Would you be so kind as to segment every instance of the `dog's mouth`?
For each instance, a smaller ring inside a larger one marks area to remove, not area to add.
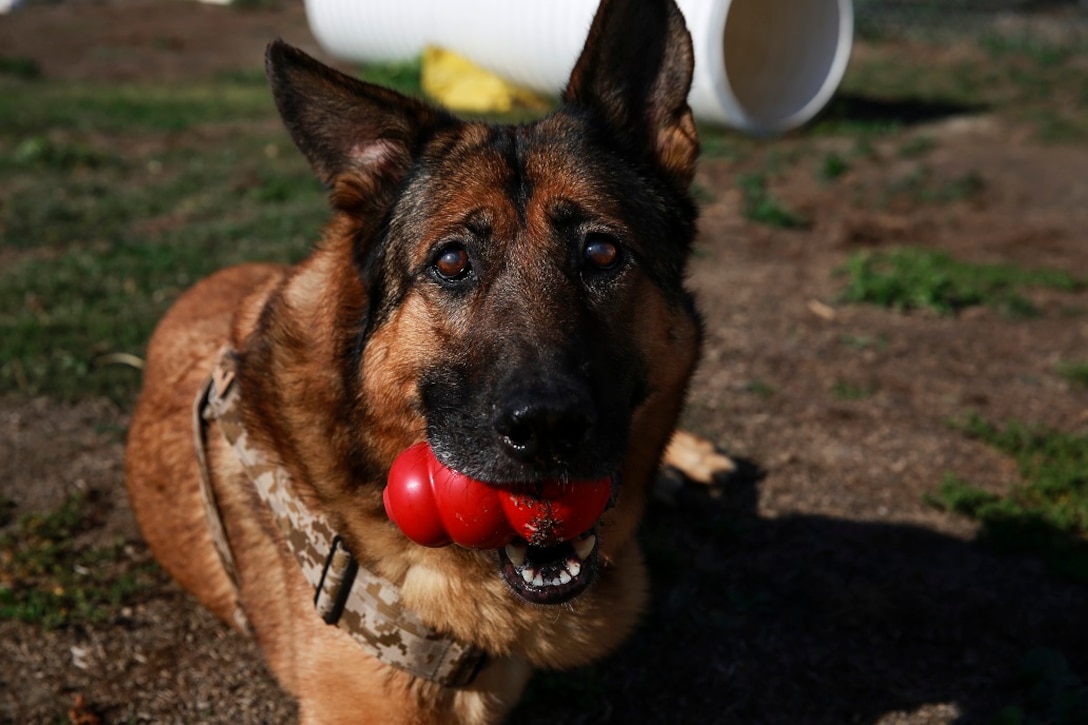
[[[564,603],[576,597],[586,590],[596,577],[600,560],[598,539],[595,527],[575,539],[550,546],[539,546],[530,544],[519,538],[498,550],[500,575],[515,593],[530,603],[551,605]]]
[[[392,464],[383,496],[386,513],[408,538],[422,546],[441,547],[456,544],[469,549],[497,551],[499,573],[515,593],[528,602],[538,604],[560,604],[580,595],[594,580],[599,567],[597,528],[605,511],[613,504],[619,481],[618,473],[594,479],[551,479],[502,485],[477,480],[440,463],[427,443],[422,441],[402,452]]]

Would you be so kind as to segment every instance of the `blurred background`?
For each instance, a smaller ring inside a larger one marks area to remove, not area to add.
[[[1088,723],[1088,247],[1088,3],[994,0],[855,0],[849,64],[811,120],[780,133],[757,136],[720,123],[700,126],[703,154],[692,190],[702,214],[689,278],[706,322],[705,351],[682,422],[735,457],[739,471],[708,488],[676,483],[664,490],[640,533],[655,588],[642,628],[618,653],[591,669],[538,675],[512,723]],[[279,36],[339,69],[420,96],[434,58],[362,63],[329,53],[314,36],[301,1],[247,0],[223,5],[174,0],[28,0],[0,15],[0,642],[0,722],[285,722],[296,716],[249,641],[221,626],[167,579],[150,558],[126,506],[121,462],[128,414],[139,389],[143,351],[153,326],[182,290],[218,268],[250,259],[293,263],[308,254],[328,214],[324,193],[279,123],[263,75],[264,45]],[[488,122],[527,122],[550,109],[554,97],[536,92],[475,115]],[[772,97],[787,93],[788,77],[761,87]]]

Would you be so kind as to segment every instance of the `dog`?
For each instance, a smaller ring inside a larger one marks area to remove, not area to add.
[[[344,75],[277,40],[266,51],[266,70],[279,113],[295,143],[329,190],[332,215],[313,254],[294,267],[250,263],[218,272],[183,294],[161,321],[148,344],[144,385],[130,425],[125,479],[136,518],[154,555],[170,575],[216,615],[254,636],[274,675],[297,700],[302,722],[498,722],[515,705],[534,669],[578,667],[608,654],[633,630],[647,594],[647,580],[635,534],[698,358],[702,326],[684,281],[698,216],[689,191],[698,152],[697,131],[686,100],[694,67],[690,36],[673,0],[602,0],[557,111],[533,124],[501,125],[461,121],[424,103]],[[537,547],[521,541],[497,550],[421,546],[406,538],[383,509],[383,485],[397,455],[424,440],[444,466],[503,491],[540,481],[612,477],[612,504],[587,534],[573,542]],[[669,457],[706,457],[697,440],[681,437]]]

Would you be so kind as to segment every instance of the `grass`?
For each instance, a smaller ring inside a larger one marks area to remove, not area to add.
[[[98,364],[104,355],[121,352],[140,356],[155,323],[181,291],[215,269],[246,260],[291,262],[305,255],[328,213],[324,196],[306,164],[280,128],[264,79],[239,73],[199,84],[170,88],[33,82],[0,78],[0,184],[7,192],[0,210],[0,248],[7,254],[0,268],[0,391],[71,399],[106,395],[127,406],[139,383],[139,372],[131,367]]]
[[[985,179],[977,172],[972,171],[950,178],[939,178],[929,166],[922,164],[907,175],[891,180],[882,190],[882,197],[877,200],[877,205],[890,206],[898,201],[914,204],[946,204],[978,198],[986,188]]]
[[[243,124],[271,117],[274,112],[273,102],[265,84],[251,80],[247,82],[218,82],[181,85],[103,85],[80,82],[4,82],[0,96],[0,116],[3,120],[3,136],[27,137],[47,131],[60,131],[105,134],[189,131],[200,126],[213,123]]]
[[[819,167],[817,174],[817,178],[822,182],[829,183],[837,180],[850,171],[851,166],[849,161],[840,154],[833,152],[825,154]]]
[[[37,62],[31,59],[23,57],[14,57],[0,56],[0,75],[8,75],[27,80],[31,80],[40,78],[42,74],[40,66]]]
[[[402,93],[417,97],[423,97],[423,92],[421,82],[421,62],[419,58],[402,62],[366,64],[360,67],[358,75],[364,80],[368,82],[392,88]]]
[[[1038,68],[1048,69],[1063,65],[1072,58],[1079,49],[1067,42],[1063,43],[1050,42],[1026,33],[1014,34],[988,32],[981,37],[979,45],[994,60],[999,61],[1014,57],[1026,58]]]
[[[213,270],[244,261],[294,262],[306,254],[328,215],[326,198],[301,155],[293,147],[279,121],[263,74],[259,70],[222,73],[208,81],[177,84],[101,84],[43,79],[24,58],[0,61],[0,186],[6,193],[0,212],[0,378],[0,391],[70,400],[104,395],[127,407],[139,385],[139,372],[131,367],[99,363],[115,352],[141,356],[155,323],[183,290]],[[419,62],[365,65],[360,76],[412,95],[421,95]]]
[[[78,537],[96,527],[90,500],[81,495],[72,495],[55,510],[46,514],[23,516],[16,531],[0,536],[0,619],[12,619],[51,628],[83,623],[103,621],[115,616],[120,607],[138,599],[154,579],[156,570],[153,564],[135,564],[125,552],[124,541],[103,547],[88,548],[78,543]]]
[[[854,383],[840,379],[835,382],[832,387],[832,394],[837,400],[844,401],[859,401],[867,399],[873,396],[877,391],[876,385],[871,384],[862,384]]]
[[[704,125],[699,128],[700,156],[704,159],[717,158],[737,162],[741,162],[749,158],[758,142],[737,132],[718,127]]]
[[[222,74],[210,81],[171,85],[70,83],[42,77],[39,66],[26,58],[0,58],[0,315],[0,392],[70,399],[108,395],[126,406],[139,383],[137,370],[99,362],[110,352],[141,354],[153,324],[183,289],[216,268],[248,259],[292,261],[306,253],[327,213],[324,196],[277,121],[263,74],[258,70]],[[781,228],[804,228],[809,221],[773,195],[771,181],[788,159],[775,159],[773,149],[806,144],[815,163],[805,171],[830,184],[850,174],[852,166],[886,157],[925,159],[938,146],[932,137],[909,134],[915,114],[981,107],[1034,125],[1040,138],[1063,142],[1088,140],[1088,84],[1067,53],[995,38],[971,50],[969,45],[951,66],[920,52],[901,53],[893,43],[856,55],[836,106],[811,126],[783,140],[764,142],[716,129],[703,134],[704,155],[750,167],[771,156],[758,172],[738,177],[746,215],[755,222]],[[15,529],[0,538],[0,615],[54,628],[107,619],[145,590],[154,572],[130,561],[122,542],[87,548],[95,521],[93,502],[75,496],[51,513],[14,522],[13,506],[0,496],[0,522]],[[1037,555],[1060,568],[1084,561],[1085,524],[1084,439],[1012,425],[999,427],[974,419],[960,429],[1007,452],[1021,464],[1022,484],[1002,497],[950,476],[934,502],[979,520],[982,540],[1000,550]],[[963,263],[938,253],[910,249],[854,255],[846,268],[855,302],[952,314],[971,305],[989,305],[1018,315],[1032,312],[1023,290],[1038,285],[1073,290],[1084,283],[1067,274]],[[659,524],[647,534],[650,570],[670,599],[654,605],[648,631],[697,619],[699,636],[722,636],[748,623],[745,613],[767,607],[762,577],[747,587],[728,582],[714,556],[737,536],[734,518],[694,517],[701,530]],[[1001,723],[1087,723],[1085,685],[1059,653],[1045,651],[1027,656]],[[588,667],[569,673],[537,675],[522,705],[527,713],[572,698],[583,713],[607,718],[608,670]],[[922,164],[890,191],[924,204],[970,199],[986,189],[977,173],[943,180]],[[418,63],[362,67],[364,78],[420,96]],[[841,344],[860,351],[888,349],[885,335],[842,337]],[[830,391],[841,400],[861,400],[874,390],[840,379]],[[1074,385],[1088,387],[1088,364],[1069,362],[1057,371]],[[854,151],[828,152],[817,143],[830,134],[853,140]],[[743,389],[759,399],[780,394],[770,383],[755,378]],[[870,108],[847,102],[850,97],[890,102]],[[729,592],[705,603],[701,590]],[[666,648],[677,646],[666,634],[655,635]]]
[[[154,323],[183,289],[214,269],[247,259],[293,262],[306,252],[326,214],[324,196],[280,127],[263,74],[257,69],[221,74],[211,80],[168,85],[78,83],[46,78],[31,59],[6,56],[0,59],[0,183],[5,190],[0,225],[0,391],[69,399],[105,395],[127,405],[139,381],[135,369],[95,362],[118,352],[140,355]],[[1051,52],[1042,45],[993,38],[981,50],[988,64],[967,58],[938,75],[921,55],[889,55],[883,47],[847,75],[843,98],[900,98],[910,103],[890,106],[891,115],[843,117],[855,105],[841,104],[797,137],[802,142],[847,129],[857,140],[856,154],[824,153],[815,173],[829,183],[848,173],[855,157],[871,152],[871,139],[903,127],[897,112],[932,110],[927,104],[1023,106],[1024,118],[1036,118],[1040,132],[1054,138],[1075,138],[1088,103],[1088,84],[1072,75],[1065,51]],[[781,229],[806,228],[810,222],[770,192],[770,177],[797,159],[775,158],[775,148],[732,132],[708,129],[703,138],[707,154],[743,162],[757,153],[769,157],[765,169],[737,177],[747,218]],[[977,195],[985,184],[976,174],[940,181],[923,165],[888,192],[923,202],[953,201]],[[960,277],[951,281],[924,270],[932,288],[917,294],[889,291],[881,304],[903,308],[931,305],[945,312],[976,303]],[[362,66],[361,77],[420,96],[419,62]],[[930,137],[918,136],[900,143],[901,156],[924,156],[934,146]],[[889,263],[887,259],[853,259],[849,265],[878,287],[876,268]],[[1012,311],[1031,311],[1021,295],[1009,294],[1003,303]],[[868,288],[861,294],[880,298],[883,293]],[[981,295],[996,295],[992,284]]]
[[[1085,283],[1067,271],[1044,269],[1029,269],[1007,264],[973,264],[960,261],[941,251],[906,247],[882,252],[861,251],[851,255],[838,272],[847,279],[840,298],[847,303],[865,303],[899,310],[928,309],[943,315],[952,315],[970,306],[984,305],[998,309],[1014,319],[1037,315],[1036,307],[1020,293],[1027,288],[1043,287],[1065,291],[1074,291],[1083,287]]]
[[[80,169],[96,169],[108,166],[124,167],[125,163],[122,157],[110,154],[87,144],[59,142],[42,136],[31,136],[20,141],[7,159],[13,166],[36,172],[49,171],[61,171],[68,172]]]
[[[887,336],[883,334],[874,336],[868,335],[861,335],[845,334],[839,337],[840,343],[847,347],[857,351],[874,350],[883,351],[888,349],[890,342]]]
[[[902,53],[903,43],[868,42],[864,60],[855,59],[845,77],[838,97],[816,126],[820,129],[882,135],[909,124],[915,115],[940,114],[944,111],[998,109],[1005,117],[1035,126],[1037,139],[1052,142],[1083,141],[1088,138],[1084,73],[1074,60],[1083,55],[1085,45],[1082,33],[1078,39],[1049,37],[1041,33],[1014,33],[946,28],[943,21],[931,26],[932,33],[910,33],[911,23],[899,23],[895,28],[911,38],[908,46],[916,52]],[[873,118],[842,116],[841,109],[857,98],[899,105],[906,117]],[[859,27],[864,35],[864,21]],[[944,18],[943,12],[934,16]]]
[[[921,135],[910,138],[901,145],[898,150],[898,155],[902,158],[918,158],[924,156],[938,146],[936,140],[929,136]]]
[[[1017,667],[1019,703],[1002,708],[992,720],[993,725],[1030,725],[1045,723],[1056,725],[1076,725],[1088,722],[1088,685],[1073,669],[1063,654],[1051,648],[1039,647],[1025,654]]]
[[[772,195],[767,188],[768,182],[767,174],[761,173],[745,173],[737,177],[737,184],[743,195],[743,212],[746,218],[758,223],[782,229],[796,229],[808,227],[809,222]]]
[[[777,391],[772,385],[762,380],[757,379],[748,382],[744,387],[745,391],[758,397],[765,400],[769,399],[775,395]]]
[[[1059,365],[1058,370],[1059,374],[1073,385],[1084,388],[1088,388],[1088,362],[1068,362]]]
[[[975,415],[953,424],[956,429],[1012,457],[1017,463],[1021,483],[1004,496],[989,492],[950,474],[929,501],[942,509],[967,516],[980,522],[979,540],[1000,552],[1035,555],[1044,560],[1052,572],[1075,581],[1088,583],[1088,437],[1028,426],[1015,422],[999,427]]]

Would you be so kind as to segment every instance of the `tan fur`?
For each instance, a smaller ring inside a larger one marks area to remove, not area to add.
[[[263,504],[213,422],[208,432],[210,478],[240,571],[239,601],[273,673],[299,700],[303,722],[496,723],[516,703],[534,667],[565,668],[588,664],[616,647],[633,629],[646,596],[647,581],[635,535],[663,451],[673,431],[698,352],[699,322],[675,290],[668,295],[642,271],[631,271],[614,301],[620,324],[646,364],[643,397],[632,413],[618,504],[604,515],[598,529],[603,564],[597,581],[566,605],[530,606],[496,575],[495,554],[457,547],[427,548],[410,543],[384,514],[381,476],[399,452],[428,435],[419,384],[428,364],[463,352],[501,327],[510,335],[530,334],[532,343],[557,348],[581,282],[556,257],[556,210],[573,199],[586,217],[602,221],[621,238],[637,239],[643,230],[626,228],[624,199],[605,188],[608,174],[584,174],[570,116],[543,120],[519,163],[532,193],[521,208],[511,199],[511,163],[489,144],[493,132],[483,125],[460,125],[444,142],[468,161],[447,165],[424,197],[406,200],[420,229],[402,253],[408,269],[420,268],[442,240],[460,234],[474,217],[507,252],[495,287],[458,307],[435,284],[412,284],[367,338],[358,360],[354,351],[371,304],[358,267],[360,241],[374,239],[421,128],[439,123],[433,111],[322,69],[280,46],[271,72],[293,135],[331,191],[334,213],[320,246],[297,266],[249,265],[227,269],[195,285],[165,316],[150,341],[143,392],[133,416],[126,462],[126,480],[135,513],[151,549],[169,573],[219,617],[230,622],[236,601],[207,529],[191,421],[194,400],[224,345],[237,352],[241,412],[253,444],[274,454],[291,475],[298,497],[332,523],[359,561],[400,587],[403,604],[429,625],[488,652],[487,663],[469,687],[454,689],[419,680],[377,660],[340,629],[326,625],[314,612],[312,592]],[[670,70],[653,90],[646,142],[668,184],[685,190],[699,144],[684,100],[690,76],[690,42],[672,2],[657,0],[667,17]],[[592,103],[609,123],[625,123],[624,94],[609,93],[588,46],[567,90],[572,104]],[[623,31],[602,26],[607,6],[632,16],[641,0],[606,0],[590,38],[591,45]],[[364,113],[329,113],[356,97],[370,109],[400,105],[405,115],[373,120]],[[318,87],[312,96],[298,88],[302,79]]]
[[[516,702],[533,666],[566,667],[584,664],[617,645],[635,623],[646,585],[637,549],[629,541],[644,503],[642,496],[626,496],[601,527],[611,570],[585,595],[559,611],[523,605],[495,577],[490,557],[457,548],[429,549],[408,544],[385,517],[373,493],[356,502],[340,501],[334,511],[348,510],[344,532],[353,532],[359,559],[376,562],[375,570],[401,584],[404,603],[426,620],[497,655],[470,687],[457,692],[428,683],[413,683],[409,676],[377,662],[344,633],[323,623],[313,612],[312,593],[237,463],[213,427],[211,459],[215,488],[242,574],[241,601],[273,671],[288,690],[300,698],[304,722],[335,722],[347,712],[378,722],[450,722],[451,711],[462,722],[490,722]],[[227,622],[233,607],[231,588],[206,529],[192,440],[191,413],[193,401],[224,343],[242,350],[260,312],[294,300],[290,308],[299,319],[313,319],[328,298],[344,293],[332,286],[315,298],[305,293],[316,288],[309,276],[322,268],[325,253],[320,252],[296,270],[254,265],[232,268],[207,279],[182,296],[161,323],[151,341],[146,370],[147,383],[132,420],[126,471],[131,501],[152,551],[172,576]],[[312,373],[296,370],[270,377],[299,386],[299,399],[321,399],[330,382],[311,358]],[[334,463],[335,454],[315,457],[309,467],[327,480],[347,475]],[[319,352],[331,346],[328,327],[316,328],[299,349]],[[656,467],[655,457],[632,451],[630,466]],[[302,497],[316,503],[321,498],[299,478]],[[334,488],[347,488],[350,482],[340,479]],[[649,419],[668,419],[648,410]],[[306,698],[307,693],[325,693],[319,698]],[[285,323],[267,319],[269,328]],[[313,385],[311,376],[327,379]],[[655,433],[663,441],[669,430]]]
[[[313,613],[312,594],[291,554],[281,544],[270,519],[231,452],[212,428],[210,464],[223,518],[229,522],[231,540],[242,576],[240,599],[271,667],[285,687],[300,698],[302,721],[315,723],[342,722],[345,716],[376,722],[446,722],[451,711],[465,722],[486,722],[510,707],[526,683],[530,670],[524,661],[514,657],[492,661],[469,688],[458,691],[412,682],[410,677],[373,659],[342,631],[326,625]],[[289,275],[284,268],[245,265],[220,272],[187,292],[164,318],[151,341],[146,368],[147,384],[133,416],[126,467],[126,479],[132,504],[152,551],[171,575],[228,623],[234,604],[232,587],[220,564],[205,523],[190,418],[195,395],[211,369],[220,346],[229,343],[241,347],[269,299],[270,290]],[[297,311],[303,320],[317,313],[321,299],[303,298],[311,264],[295,271],[277,299],[299,295],[295,301],[306,303]],[[316,336],[312,341],[319,347],[328,342]],[[307,698],[306,693],[324,693],[320,698]]]

